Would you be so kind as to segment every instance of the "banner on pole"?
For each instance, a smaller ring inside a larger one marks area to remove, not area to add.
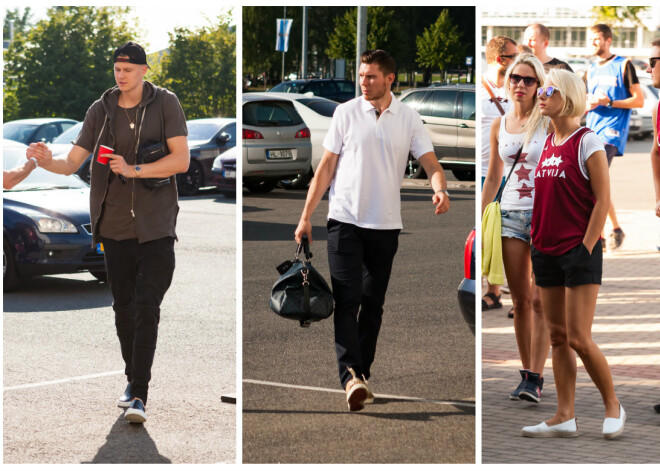
[[[277,19],[276,22],[277,27],[276,30],[276,51],[288,52],[289,36],[290,31],[292,25],[293,19]]]

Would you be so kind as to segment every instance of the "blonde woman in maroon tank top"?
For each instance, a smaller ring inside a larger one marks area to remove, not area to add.
[[[582,81],[573,73],[557,69],[551,70],[543,87],[539,89],[539,105],[541,114],[551,119],[554,130],[547,138],[535,175],[536,196],[534,203],[532,223],[532,262],[551,339],[553,370],[557,393],[558,405],[556,415],[538,425],[523,428],[522,435],[533,437],[577,437],[578,430],[574,409],[577,371],[575,353],[579,355],[588,373],[600,392],[605,408],[605,418],[602,428],[603,438],[614,438],[622,433],[626,415],[616,396],[610,369],[605,357],[593,340],[591,333],[597,298],[602,275],[602,249],[599,237],[605,221],[609,205],[609,177],[606,157],[603,145],[589,129],[580,127],[574,119],[585,113],[586,95]]]

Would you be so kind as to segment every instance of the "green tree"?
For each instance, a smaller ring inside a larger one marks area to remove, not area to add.
[[[26,7],[21,14],[20,9],[15,9],[11,10],[7,9],[4,20],[3,33],[3,40],[10,40],[10,32],[9,23],[12,19],[14,22],[14,34],[16,35],[25,33],[29,28],[31,26],[32,14],[30,7]]]
[[[89,106],[107,89],[115,85],[112,70],[112,55],[117,46],[131,40],[141,42],[133,19],[128,19],[129,8],[101,7],[53,7],[48,10],[48,16],[24,34],[17,36],[5,55],[4,74],[5,84],[3,109],[5,121],[21,118],[59,116],[82,120]]]
[[[429,82],[430,77],[432,70],[439,70],[446,74],[446,69],[451,65],[460,65],[461,60],[464,56],[463,46],[461,41],[462,35],[457,25],[454,25],[449,15],[449,11],[444,9],[433,24],[424,30],[423,34],[416,37],[417,53],[417,63],[421,66],[425,68],[425,82]]]
[[[638,15],[649,8],[648,6],[595,6],[591,8],[592,15],[596,22],[606,24],[612,27],[621,26],[625,20],[629,20],[634,24],[638,26],[643,25]]]
[[[170,42],[169,53],[163,55],[161,62],[161,71],[155,79],[158,84],[166,87],[176,94],[182,105],[187,119],[214,117],[234,117],[236,113],[236,84],[235,80],[236,70],[236,38],[235,29],[229,25],[229,16],[218,18],[214,25],[191,30],[184,28],[177,28],[174,33],[170,33]]]
[[[395,57],[400,49],[400,38],[398,34],[400,27],[399,21],[395,18],[394,11],[390,8],[379,6],[367,7],[367,49],[383,49]],[[340,59],[340,58],[352,60],[356,54],[357,18],[357,8],[352,8],[342,16],[335,19],[335,27],[333,33],[329,35],[327,53],[330,58]]]

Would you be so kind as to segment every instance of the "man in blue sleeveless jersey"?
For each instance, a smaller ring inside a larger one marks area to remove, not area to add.
[[[604,143],[609,165],[615,155],[623,155],[628,136],[631,109],[643,107],[644,101],[643,92],[632,63],[627,59],[612,53],[610,49],[613,37],[611,29],[606,24],[597,24],[590,29],[589,42],[599,60],[591,65],[586,76],[587,95],[587,118],[586,125],[595,132]],[[610,197],[610,207],[608,213],[613,226],[613,231],[610,235],[610,248],[615,249],[620,247],[625,236],[618,222],[613,202]]]

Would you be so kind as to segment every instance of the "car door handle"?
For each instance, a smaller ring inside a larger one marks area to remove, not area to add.
[[[462,123],[458,126],[461,128],[468,128],[468,125],[464,124],[466,123]]]

